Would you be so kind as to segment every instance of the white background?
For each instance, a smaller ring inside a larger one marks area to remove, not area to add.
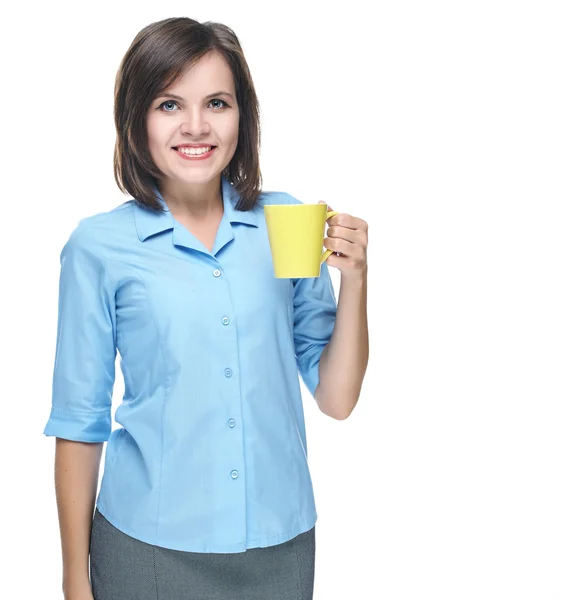
[[[370,363],[359,403],[349,420],[339,422],[324,416],[304,389],[310,464],[319,515],[317,526],[316,599],[446,600],[573,599],[574,595],[573,374],[574,344],[573,225],[574,25],[569,2],[447,1],[254,3],[247,2],[171,2],[56,3],[11,3],[2,9],[2,266],[3,276],[2,441],[2,598],[61,599],[61,560],[53,477],[54,439],[42,435],[50,409],[56,326],[59,251],[80,218],[115,207],[126,200],[113,183],[113,82],[120,60],[138,31],[151,22],[176,15],[224,22],[237,32],[251,69],[262,107],[262,166],[265,190],[284,190],[307,202],[327,201],[334,209],[361,217],[369,223],[369,289]],[[123,382],[118,371],[113,410],[122,399]],[[330,269],[338,291],[338,270]]]

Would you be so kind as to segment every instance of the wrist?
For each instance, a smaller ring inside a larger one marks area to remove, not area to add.
[[[366,265],[363,269],[351,272],[343,272],[341,275],[341,282],[348,281],[353,283],[356,285],[366,284],[367,278],[367,269]]]
[[[91,585],[89,577],[87,574],[78,575],[72,576],[68,576],[63,579],[62,589],[65,598],[72,598],[83,595],[87,592],[91,592]]]

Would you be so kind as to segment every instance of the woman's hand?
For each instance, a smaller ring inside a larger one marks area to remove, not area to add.
[[[366,279],[367,269],[368,224],[363,220],[345,213],[340,213],[327,220],[328,227],[327,236],[324,240],[324,247],[333,251],[326,261],[328,265],[337,268],[341,271],[341,277],[348,279]],[[333,210],[328,206],[328,210]],[[324,204],[326,202],[318,201]]]

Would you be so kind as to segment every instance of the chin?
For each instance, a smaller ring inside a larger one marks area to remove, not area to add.
[[[219,178],[222,172],[218,170],[206,169],[205,172],[202,172],[179,174],[175,178],[182,183],[195,184],[206,184],[210,182],[216,178]]]

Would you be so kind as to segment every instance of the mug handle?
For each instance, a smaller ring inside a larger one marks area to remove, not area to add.
[[[331,255],[333,251],[329,249],[328,249],[323,252],[323,253],[321,257],[320,264],[321,264]],[[338,211],[328,211],[326,214],[326,220],[338,214]]]

